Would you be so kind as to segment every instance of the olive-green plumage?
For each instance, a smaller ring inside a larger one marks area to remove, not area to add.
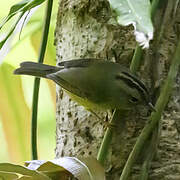
[[[23,74],[47,78],[52,80],[69,92],[73,99],[89,109],[99,108],[104,109],[128,109],[132,107],[137,104],[142,104],[151,106],[149,93],[147,89],[143,83],[127,69],[119,64],[112,62],[94,59],[79,59],[77,60],[65,61],[58,64],[58,66],[51,66],[43,64],[31,62],[25,62],[21,63],[19,68],[14,71],[15,74]]]

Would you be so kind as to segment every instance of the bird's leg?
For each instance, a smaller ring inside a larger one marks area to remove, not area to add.
[[[105,129],[110,128],[116,128],[116,125],[114,123],[110,122],[108,121],[110,121],[108,115],[108,114],[107,112],[105,119]],[[112,117],[111,116],[111,118],[112,118]]]
[[[120,55],[117,55],[117,52],[113,49],[111,49],[113,56],[114,54],[115,62],[118,63],[118,60]]]
[[[93,110],[89,109],[87,110],[89,111],[102,122],[103,122],[105,128],[104,129],[110,128],[114,128],[116,126],[114,125],[113,124],[109,122],[108,113],[108,111],[105,117],[105,119],[101,118],[98,114],[97,116],[97,112],[96,114]]]
[[[92,110],[90,109],[86,109],[90,112],[101,121],[104,121],[99,115]]]

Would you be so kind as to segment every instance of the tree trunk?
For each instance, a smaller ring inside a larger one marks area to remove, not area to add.
[[[128,67],[132,58],[136,44],[133,33],[132,27],[112,26],[109,22],[111,15],[110,7],[107,1],[103,0],[75,0],[71,1],[65,0],[61,0],[59,6],[56,31],[55,36],[55,43],[57,51],[57,61],[62,61],[74,59],[91,57],[96,58],[102,58],[115,61],[114,51],[118,58],[118,63],[122,64]],[[92,114],[76,103],[71,100],[61,88],[57,87],[57,118],[56,157],[69,156],[92,156],[96,157],[105,131],[104,124]],[[173,95],[162,118],[163,120],[161,126],[160,141],[156,158],[151,165],[150,175],[150,179],[157,180],[176,179],[180,179],[180,153],[179,136],[180,122],[178,125],[178,120],[180,117],[180,91],[178,81],[180,84],[180,76],[178,76]],[[124,113],[119,119],[119,123],[114,129],[113,138],[106,164],[107,179],[118,180],[128,156],[136,140],[142,129],[147,122],[146,118],[142,118],[142,116],[148,117],[149,113],[145,108],[140,108],[136,107],[128,113]],[[176,18],[172,21],[168,17],[167,30],[163,37],[162,44],[158,50],[158,65],[160,74],[160,79],[165,78],[177,41],[177,33],[174,28],[180,18],[180,8],[177,8]],[[153,83],[156,88],[158,84],[157,72],[154,78],[152,71],[145,71],[146,68],[149,69],[152,61],[157,60],[157,56],[152,53],[154,50],[153,48],[155,43],[153,41],[151,49],[146,52],[144,63],[139,74],[142,80],[144,80],[150,87]],[[138,179],[138,175],[141,169],[141,165],[144,157],[148,152],[146,148],[144,148],[145,153],[141,153],[139,159],[133,169],[131,179]],[[105,120],[107,114],[106,112],[95,112]],[[164,10],[164,6],[158,13],[162,15]],[[172,13],[174,9],[170,9],[170,14]],[[108,112],[110,119],[112,113]],[[172,0],[172,8],[175,3]],[[151,78],[154,81],[151,83]]]

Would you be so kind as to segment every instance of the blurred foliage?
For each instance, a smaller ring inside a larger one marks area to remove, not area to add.
[[[105,171],[104,169],[96,159],[92,157],[81,158],[71,157],[64,157],[60,158],[47,161],[43,160],[36,160],[25,162],[25,166],[22,166],[10,163],[0,163],[0,179],[12,180],[16,179],[16,180],[20,179],[27,180],[59,180],[59,179],[63,180],[72,179],[72,177],[79,180],[90,180],[94,179],[103,180],[105,179]]]
[[[1,161],[22,162],[30,159],[30,129],[31,109],[33,85],[33,77],[23,76],[17,76],[13,75],[13,70],[19,66],[19,63],[25,60],[36,61],[37,59],[41,38],[45,8],[45,3],[42,4],[33,14],[29,22],[23,29],[19,41],[19,32],[15,37],[11,43],[11,51],[7,54],[9,46],[4,48],[0,53],[0,58],[2,62],[0,65],[0,125],[1,145],[0,158]],[[39,102],[38,119],[38,140],[39,158],[44,159],[54,159],[55,137],[55,85],[47,80],[42,80],[41,82]],[[54,4],[50,30],[47,49],[45,60],[45,63],[51,64],[55,64],[55,47],[53,46],[56,15],[58,4],[56,0]],[[6,16],[10,8],[14,4],[13,0],[1,2],[0,21]],[[12,20],[10,20],[6,26],[2,28],[0,35],[0,39],[4,38],[1,36],[5,34],[10,27],[14,20],[18,18],[16,15]]]

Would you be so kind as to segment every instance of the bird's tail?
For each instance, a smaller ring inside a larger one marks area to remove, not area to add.
[[[20,64],[20,68],[17,68],[14,72],[14,74],[19,74],[30,75],[34,76],[47,78],[47,74],[48,75],[52,73],[54,73],[60,70],[61,68],[54,66],[47,65],[40,63],[30,62],[26,61],[28,62],[23,62]]]

